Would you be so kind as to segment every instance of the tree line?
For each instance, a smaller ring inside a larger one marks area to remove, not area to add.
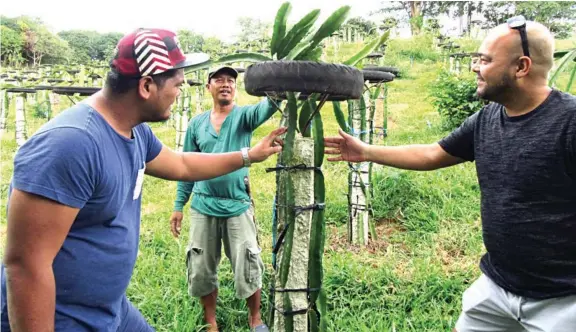
[[[401,23],[408,24],[413,35],[439,30],[438,17],[444,15],[459,20],[461,35],[468,35],[474,25],[482,29],[487,29],[504,22],[509,17],[520,14],[531,20],[536,20],[548,26],[558,39],[568,38],[573,34],[576,21],[576,2],[545,1],[524,1],[520,2],[502,1],[488,2],[484,1],[383,1],[380,9],[371,12],[372,16],[379,16],[379,19],[358,17],[351,18],[343,25],[341,30],[352,29],[365,36],[374,35],[378,30],[398,27]],[[0,16],[0,61],[5,66],[37,66],[41,64],[95,64],[106,65],[113,53],[116,44],[123,34],[118,32],[104,33],[85,30],[70,30],[53,33],[41,19],[27,16],[10,17]],[[236,43],[226,43],[218,38],[204,35],[188,30],[177,31],[184,52],[205,52],[214,57],[230,53],[246,51],[266,53],[272,33],[272,21],[265,21],[248,17],[239,17],[237,23]]]
[[[67,30],[56,33],[51,32],[47,24],[39,18],[24,16],[12,17],[0,16],[0,60],[3,66],[17,67],[30,66],[35,67],[42,64],[67,64],[71,65],[80,64],[106,65],[112,56],[116,45],[123,34],[119,32],[102,33],[88,30]],[[213,54],[221,53],[226,44],[216,37],[205,37],[200,34],[187,30],[181,30],[177,32],[185,52],[194,52],[201,51]]]
[[[488,29],[502,23],[505,23],[507,18],[517,15],[522,15],[528,20],[538,21],[549,28],[556,38],[563,39],[571,37],[574,32],[574,28],[576,21],[576,2],[572,1],[383,1],[381,8],[370,13],[381,17],[383,25],[390,27],[395,27],[403,23],[408,25],[412,35],[418,35],[426,31],[426,24],[434,24],[439,16],[445,15],[453,19],[458,19],[460,24],[460,32],[464,35],[469,35],[473,24],[482,29]]]

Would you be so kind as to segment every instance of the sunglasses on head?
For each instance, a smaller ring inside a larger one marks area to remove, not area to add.
[[[520,15],[508,19],[507,22],[508,26],[512,29],[518,30],[520,34],[522,43],[522,45],[524,56],[530,57],[526,29],[526,21],[524,17],[525,16]]]

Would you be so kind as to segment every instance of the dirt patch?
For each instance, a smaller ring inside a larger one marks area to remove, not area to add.
[[[440,263],[444,272],[447,273],[456,272],[473,268],[477,265],[481,255],[470,255],[468,246],[470,245],[463,240],[466,239],[471,235],[467,233],[449,233],[446,229],[448,222],[441,222],[445,226],[440,232],[434,242],[434,255]]]
[[[409,104],[388,104],[387,121],[387,130],[390,131],[398,128],[398,124],[394,118],[391,114],[392,109],[395,112],[399,110],[407,109]],[[382,128],[383,124],[384,111],[383,109],[384,105],[381,101],[376,104],[376,110],[374,116],[374,126]]]
[[[449,274],[472,269],[477,266],[479,259],[475,257],[465,255],[461,252],[449,250],[445,250],[441,245],[437,245],[435,249],[435,255],[441,263],[442,269],[444,273]]]
[[[327,233],[326,244],[327,250],[338,253],[347,252],[358,254],[359,253],[368,253],[374,255],[384,255],[388,246],[391,244],[390,239],[393,234],[406,231],[405,230],[402,225],[393,219],[383,219],[376,222],[376,227],[377,238],[375,241],[371,237],[367,246],[355,244],[348,243],[348,236],[346,227],[339,227],[331,226],[327,227]],[[402,244],[398,243],[394,243],[394,245],[398,245],[403,251],[408,249]]]

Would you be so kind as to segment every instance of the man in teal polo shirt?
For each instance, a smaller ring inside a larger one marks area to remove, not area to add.
[[[218,289],[217,268],[220,260],[221,246],[223,242],[226,255],[230,260],[234,274],[236,297],[247,300],[249,311],[249,325],[252,330],[260,332],[268,331],[267,326],[261,321],[260,308],[262,277],[264,266],[260,256],[260,250],[257,240],[253,206],[244,180],[248,175],[248,168],[243,168],[226,175],[209,180],[197,182],[178,182],[174,211],[171,217],[171,228],[175,237],[179,237],[183,215],[183,207],[188,201],[192,192],[190,237],[186,255],[189,292],[192,297],[200,297],[206,322],[211,325],[211,331],[217,331],[216,314],[216,302]],[[186,133],[184,151],[194,151],[212,153],[235,151],[245,147],[249,147],[253,131],[271,117],[277,109],[275,102],[266,99],[255,105],[241,106],[235,105],[234,100],[238,72],[230,67],[223,67],[209,73],[207,87],[213,98],[214,105],[212,109],[196,116],[191,120]]]

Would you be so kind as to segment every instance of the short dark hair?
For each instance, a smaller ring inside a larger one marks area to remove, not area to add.
[[[116,70],[112,69],[107,74],[105,85],[115,94],[123,94],[137,87],[139,80],[143,77],[136,77],[126,76],[119,73]],[[176,70],[169,70],[160,74],[150,76],[153,80],[160,88],[164,86],[166,80],[175,76],[177,72]]]

